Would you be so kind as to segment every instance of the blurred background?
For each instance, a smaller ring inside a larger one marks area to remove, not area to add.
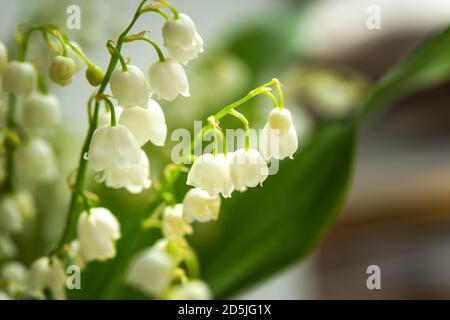
[[[183,0],[172,0],[174,6],[192,17],[205,42],[205,54],[187,67],[192,98],[179,98],[172,104],[162,102],[170,128],[186,127],[192,130],[192,120],[203,118],[243,95],[250,89],[276,76],[283,82],[289,107],[293,112],[300,137],[300,146],[305,145],[318,124],[346,117],[354,111],[373,83],[434,31],[444,27],[450,23],[450,2],[441,0],[332,0],[310,1],[276,0]],[[412,298],[450,298],[450,83],[446,82],[407,96],[364,126],[358,138],[354,171],[343,209],[338,218],[314,252],[299,263],[290,263],[255,285],[250,285],[233,293],[231,297],[247,299],[274,299],[341,298],[345,299]],[[81,7],[81,30],[66,30],[85,50],[90,58],[105,69],[109,57],[104,45],[108,39],[115,39],[133,14],[138,1],[63,0],[17,1],[0,0],[0,39],[10,40],[17,21],[26,23],[50,21],[65,24],[67,6],[75,4]],[[77,76],[69,88],[51,88],[60,98],[65,120],[65,126],[51,138],[57,152],[63,176],[73,169],[87,123],[85,104],[92,90],[82,76]],[[24,262],[31,261],[38,253],[29,243],[39,243],[41,251],[45,251],[58,237],[68,198],[65,183],[62,179],[45,190],[37,190],[45,216],[29,236],[17,239]],[[124,55],[131,58],[132,63],[145,68],[157,58],[144,42],[125,47]],[[262,126],[270,106],[266,100],[258,98],[246,111],[255,127]],[[157,16],[149,16],[138,23],[136,30],[150,29],[152,38],[161,43],[161,19]],[[160,150],[148,146],[153,170],[155,175],[170,158],[170,149]],[[381,269],[381,290],[368,290],[366,285],[368,265],[378,265]],[[92,187],[125,203],[136,202],[149,195],[131,196],[119,191],[104,190],[93,183]],[[369,29],[366,23],[371,14],[367,9],[375,5],[380,11],[381,29]],[[219,228],[201,226],[197,243]],[[54,195],[58,200],[50,205],[44,200]],[[38,62],[42,50],[36,50]],[[295,203],[295,199],[287,198],[286,202]]]

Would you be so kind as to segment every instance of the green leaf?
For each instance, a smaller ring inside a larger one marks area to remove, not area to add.
[[[450,26],[429,38],[412,53],[398,65],[385,75],[378,83],[366,103],[362,113],[363,120],[380,109],[386,107],[392,100],[415,90],[431,86],[448,79],[450,75]]]

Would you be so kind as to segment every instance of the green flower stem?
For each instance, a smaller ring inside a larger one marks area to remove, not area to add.
[[[110,124],[113,128],[114,127],[117,125],[116,120],[115,109],[113,104],[109,98],[107,96],[103,95],[102,94],[101,99],[105,101],[106,105],[107,105],[111,116],[111,120]]]
[[[78,200],[80,190],[83,191],[86,177],[87,162],[84,158],[84,155],[88,152],[91,140],[97,126],[100,103],[100,101],[96,100],[94,108],[94,112],[81,152],[79,159],[79,164],[69,206],[68,213],[65,226],[61,237],[55,248],[49,252],[50,256],[60,250],[69,239],[71,226],[75,224],[77,218],[77,214],[75,214],[75,210]],[[108,67],[104,77],[97,92],[97,97],[103,94],[110,80],[111,74],[118,62],[118,57],[114,55],[110,59]],[[140,10],[147,0],[142,0],[138,7],[132,20],[125,30],[119,36],[116,46],[117,50],[120,52],[123,43],[128,33],[132,28],[140,16]]]
[[[122,71],[124,71],[124,72],[128,70],[128,67],[126,62],[124,58],[118,49],[116,48],[111,40],[110,39],[107,43],[107,46],[108,50],[111,54],[112,55],[116,55],[120,62],[121,63]]]
[[[154,12],[160,14],[165,20],[169,20],[170,19],[168,15],[161,10],[159,9],[154,8],[154,7],[149,6],[141,9],[141,14],[147,12]]]
[[[6,176],[4,184],[4,187],[7,192],[13,191],[14,187],[13,179],[14,177],[14,152],[12,148],[8,147],[6,150],[6,163],[5,161]],[[15,115],[16,111],[16,97],[12,94],[8,94],[8,112],[7,121],[6,125],[8,130],[15,131],[16,127]]]
[[[46,95],[48,94],[48,89],[44,79],[41,73],[38,72],[37,74],[37,78],[38,88],[41,94]]]
[[[164,62],[165,60],[164,54],[163,54],[161,49],[157,43],[150,39],[144,36],[140,36],[133,38],[129,38],[125,41],[128,42],[133,41],[140,40],[144,41],[152,45],[156,52],[160,61],[160,62]]]
[[[179,18],[179,14],[177,10],[171,5],[167,2],[166,1],[162,1],[162,5],[167,8],[173,13],[174,17],[174,19],[178,19]]]
[[[70,47],[72,51],[82,59],[88,67],[93,66],[96,64],[92,63],[84,53],[82,50],[81,50],[75,45],[67,39],[65,37],[65,43]]]
[[[249,127],[249,123],[246,117],[241,113],[234,109],[233,109],[228,113],[231,115],[235,117],[241,121],[243,123],[245,131],[245,150],[248,151],[250,150],[250,138]]]
[[[32,27],[27,30],[23,36],[22,36],[18,30],[16,33],[16,39],[18,47],[18,60],[23,62],[26,58],[26,55],[30,38],[33,33],[37,31],[42,33],[46,42],[51,41],[46,36],[49,32],[60,29],[56,25],[48,24],[44,24],[42,25],[37,25]],[[65,49],[65,47],[63,44],[63,54]],[[54,50],[55,46],[50,45]]]

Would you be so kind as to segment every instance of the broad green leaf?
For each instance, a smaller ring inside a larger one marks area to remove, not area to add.
[[[379,109],[386,107],[389,102],[398,97],[414,90],[431,86],[450,78],[450,26],[445,29],[429,38],[397,66],[390,71],[378,82],[363,109],[362,117],[366,118]]]

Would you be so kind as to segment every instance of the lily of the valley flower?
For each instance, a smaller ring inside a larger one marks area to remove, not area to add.
[[[192,234],[192,228],[186,221],[183,217],[183,204],[178,204],[174,206],[169,206],[165,208],[163,215],[162,226],[162,231],[165,238],[178,237],[182,237],[187,234]]]
[[[0,42],[0,75],[2,74],[7,67],[8,63],[8,51],[6,47],[3,42]]]
[[[152,64],[149,69],[149,82],[151,90],[156,93],[159,98],[171,101],[175,99],[180,94],[187,97],[190,96],[188,80],[184,69],[178,62],[172,59],[167,59],[163,61],[158,61]]]
[[[87,211],[82,212],[79,218],[77,228],[79,244],[82,256],[88,261],[97,260],[103,261],[115,256],[116,252],[115,243],[121,236],[119,223],[115,216],[107,209],[99,207],[97,208],[91,208],[88,213]]]
[[[30,268],[29,279],[28,283],[31,290],[38,294],[40,298],[45,298],[44,290],[48,289],[54,299],[59,300],[65,299],[66,275],[62,262],[58,259],[54,257],[50,258],[46,257],[41,257],[32,264]]]
[[[243,149],[239,149],[229,155],[230,167],[230,174],[231,180],[235,188],[240,191],[244,190],[248,187],[254,187],[263,182],[268,177],[268,168],[266,162],[261,154],[257,150],[251,149],[247,150]]]
[[[137,163],[133,164],[128,167],[120,167],[114,166],[110,167],[104,171],[102,179],[108,187],[113,188],[125,188],[131,193],[140,193],[144,189],[148,189],[151,185],[150,174],[150,166],[148,158],[144,151],[141,150],[141,155],[140,159]]]
[[[72,261],[72,262],[78,266],[83,270],[86,265],[86,260],[84,256],[81,248],[80,241],[77,239],[73,240],[72,240],[68,247],[68,255]]]
[[[119,123],[127,127],[133,134],[140,146],[144,145],[149,140],[154,144],[158,146],[164,146],[167,133],[167,127],[164,114],[159,104],[154,99],[149,99],[146,108],[136,107],[124,109],[119,118]]]
[[[28,191],[23,190],[12,194],[6,195],[0,200],[0,229],[2,229],[12,233],[17,233],[23,230],[24,224],[25,222],[33,217],[35,213],[35,207],[34,202],[32,196]]]
[[[186,64],[188,61],[198,57],[198,53],[203,52],[203,40],[197,32],[194,24],[190,17],[185,14],[179,14],[178,18],[169,19],[163,27],[163,32],[164,44],[172,58],[181,63]]]
[[[171,289],[168,295],[168,299],[173,300],[210,300],[212,297],[211,291],[208,286],[204,281],[198,280],[193,280],[188,282],[177,285]]]
[[[234,188],[230,178],[229,159],[222,154],[215,155],[211,154],[203,154],[195,160],[188,174],[187,180],[187,184],[205,190],[211,196],[216,196],[220,193],[226,198],[231,196],[231,194]]]
[[[183,203],[183,217],[189,224],[195,220],[201,222],[206,222],[212,220],[217,220],[219,214],[221,201],[218,195],[214,196],[210,196],[207,192],[199,188],[193,188],[187,192],[184,198]]]
[[[59,56],[55,56],[51,62],[49,71],[49,75],[52,81],[62,86],[64,86],[70,83],[73,75],[76,71],[76,65],[73,59],[69,57]]]
[[[9,291],[13,293],[24,290],[26,288],[28,275],[28,271],[25,266],[21,263],[17,261],[11,261],[6,263],[5,263],[1,269],[0,275],[3,279],[7,281]]]
[[[298,142],[297,133],[290,113],[287,109],[283,108],[283,110],[276,108],[269,114],[267,123],[263,129],[260,136],[260,151],[266,159],[273,158],[282,160],[287,157],[292,158],[298,147]]]
[[[111,75],[110,86],[113,94],[123,108],[136,107],[134,106],[146,107],[150,96],[149,86],[142,71],[134,65],[127,65],[128,69],[125,71],[120,68],[113,71]]]
[[[138,253],[136,257],[131,262],[126,275],[126,280],[128,284],[144,292],[144,293],[158,297],[162,297],[168,289],[173,277],[176,266],[175,260],[163,249],[155,245]]]
[[[6,92],[9,92],[15,95],[29,95],[33,92],[36,85],[37,77],[36,71],[34,67],[31,63],[25,62],[12,61],[6,68],[3,75],[3,87]]]
[[[136,140],[128,129],[122,125],[118,125],[114,127],[105,126],[98,128],[94,133],[90,146],[87,157],[95,171],[101,171],[110,168],[127,168],[137,163],[141,160],[141,150]]]
[[[16,154],[16,161],[17,163],[19,176],[28,181],[37,182],[49,182],[54,180],[58,175],[58,170],[56,157],[50,145],[44,140],[40,138],[33,138],[18,148]]]
[[[24,101],[21,117],[25,130],[32,134],[42,134],[52,129],[59,124],[61,118],[59,102],[55,95],[43,95],[38,93],[34,93]]]

